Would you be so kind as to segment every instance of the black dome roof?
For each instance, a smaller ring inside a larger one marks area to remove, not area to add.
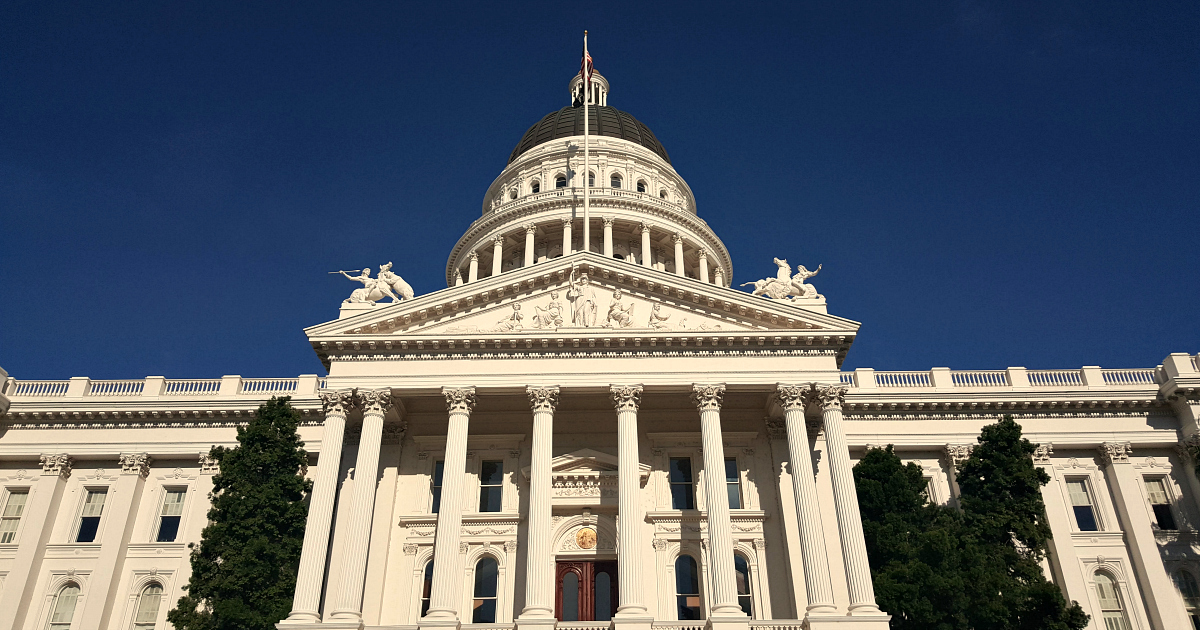
[[[589,109],[589,135],[615,137],[636,143],[654,152],[670,164],[671,160],[666,150],[648,127],[628,113],[611,107],[591,105]],[[554,139],[583,135],[582,107],[569,106],[548,114],[537,123],[531,126],[511,153],[508,163],[512,163],[521,155],[536,146]]]

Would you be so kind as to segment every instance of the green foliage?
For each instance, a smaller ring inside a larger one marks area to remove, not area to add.
[[[304,498],[312,485],[303,476],[308,459],[296,429],[301,418],[286,398],[272,398],[259,408],[253,419],[237,431],[238,446],[234,448],[214,447],[210,454],[220,465],[220,472],[213,477],[212,506],[199,545],[191,545],[192,574],[184,595],[166,618],[179,630],[271,630],[291,609],[307,514]]]
[[[1021,436],[1020,426],[1007,416],[999,423],[985,427],[969,460],[959,470],[962,511],[928,503],[922,470],[914,464],[904,465],[891,448],[870,450],[854,470],[878,605],[893,615],[892,627],[898,630],[934,629],[939,630],[1082,630],[1089,618],[1076,603],[1068,606],[1059,588],[1046,579],[1040,565],[1051,537],[1040,489],[1050,478],[1031,461],[1035,446]]]

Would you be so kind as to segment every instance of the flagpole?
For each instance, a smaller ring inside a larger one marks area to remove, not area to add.
[[[588,122],[589,118],[590,82],[585,69],[581,74],[581,87],[584,92],[583,98],[584,122],[584,166],[583,171],[584,197],[583,251],[590,251],[590,209],[589,205],[590,181],[588,165],[589,159]],[[586,60],[588,55],[587,46],[587,32],[585,29],[584,38],[584,59]]]

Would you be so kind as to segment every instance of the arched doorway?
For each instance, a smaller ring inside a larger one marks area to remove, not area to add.
[[[556,577],[556,616],[559,621],[609,621],[615,613],[619,604],[618,597],[617,562],[613,560],[594,561],[590,560],[559,560],[557,564]]]

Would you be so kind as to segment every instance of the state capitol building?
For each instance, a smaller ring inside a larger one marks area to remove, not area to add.
[[[300,429],[314,482],[292,612],[279,628],[658,630],[885,630],[890,616],[876,606],[852,470],[868,447],[894,444],[898,455],[924,469],[932,502],[957,504],[956,465],[966,459],[982,427],[1010,413],[1039,448],[1033,459],[1052,479],[1043,492],[1053,537],[1045,572],[1091,619],[1091,629],[1182,630],[1200,617],[1200,487],[1187,452],[1200,441],[1200,371],[1196,355],[1165,352],[1161,366],[1105,368],[888,371],[840,368],[861,324],[832,313],[804,261],[775,260],[776,272],[744,289],[725,245],[703,219],[691,190],[652,131],[632,115],[609,105],[609,82],[595,73],[585,108],[576,76],[567,103],[527,128],[483,198],[482,211],[449,252],[444,289],[416,297],[389,265],[349,278],[362,282],[336,318],[304,330],[328,376],[32,381],[0,374],[0,630],[162,630],[190,575],[187,544],[201,540],[215,466],[207,454],[213,445],[234,446],[237,426],[272,396],[289,396],[305,418]],[[773,266],[767,257],[743,263],[757,275]]]

